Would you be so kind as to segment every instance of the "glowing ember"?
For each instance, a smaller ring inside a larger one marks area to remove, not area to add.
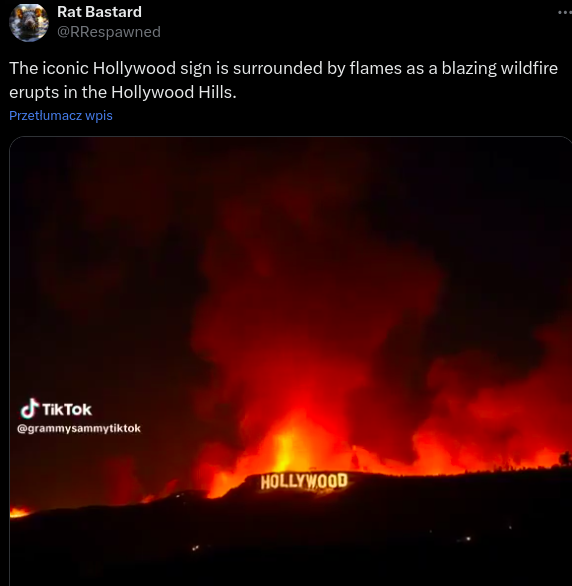
[[[21,508],[14,507],[10,508],[10,518],[18,518],[27,516],[31,514],[33,512],[30,510],[25,508]]]

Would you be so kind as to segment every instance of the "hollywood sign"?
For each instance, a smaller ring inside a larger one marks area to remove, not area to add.
[[[341,489],[346,488],[349,484],[349,478],[347,473],[273,473],[260,476],[260,490],[283,489],[314,490]]]

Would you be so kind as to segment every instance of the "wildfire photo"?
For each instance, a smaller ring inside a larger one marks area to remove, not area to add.
[[[39,402],[92,404],[94,424],[140,424],[140,435],[49,434],[17,435],[12,442],[11,489],[19,500],[37,509],[152,503],[181,489],[201,490],[214,499],[241,485],[250,476],[274,472],[351,471],[410,477],[558,466],[560,455],[572,447],[572,275],[569,270],[569,226],[558,202],[569,196],[564,160],[567,146],[558,140],[425,139],[22,139],[13,147],[11,199],[13,275],[11,404],[17,410],[27,403],[31,387]],[[28,514],[22,509],[11,509],[10,517]],[[48,420],[37,417],[33,425],[55,424]],[[34,173],[21,173],[34,160]]]

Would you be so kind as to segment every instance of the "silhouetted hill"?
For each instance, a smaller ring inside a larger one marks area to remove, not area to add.
[[[551,567],[558,568],[558,551],[570,546],[571,522],[572,469],[560,468],[550,470],[473,474],[450,477],[393,477],[374,475],[352,475],[352,484],[343,491],[322,495],[304,492],[257,490],[257,477],[253,477],[221,499],[207,500],[193,493],[182,493],[150,504],[121,507],[91,507],[83,509],[44,512],[11,521],[11,566],[13,584],[43,581],[51,577],[61,583],[113,583],[129,575],[134,584],[138,578],[177,576],[188,573],[206,578],[226,573],[235,580],[261,566],[277,574],[288,574],[305,563],[339,578],[345,572],[356,572],[385,567],[439,571],[439,563],[469,571],[468,565],[503,568],[514,573],[520,571],[519,562],[540,563],[545,555],[553,559]]]

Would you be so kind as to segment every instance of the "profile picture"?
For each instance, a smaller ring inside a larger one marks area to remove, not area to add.
[[[48,30],[49,22],[45,9],[40,4],[20,4],[11,12],[9,25],[12,32],[16,38],[24,42],[34,42],[42,38]]]

